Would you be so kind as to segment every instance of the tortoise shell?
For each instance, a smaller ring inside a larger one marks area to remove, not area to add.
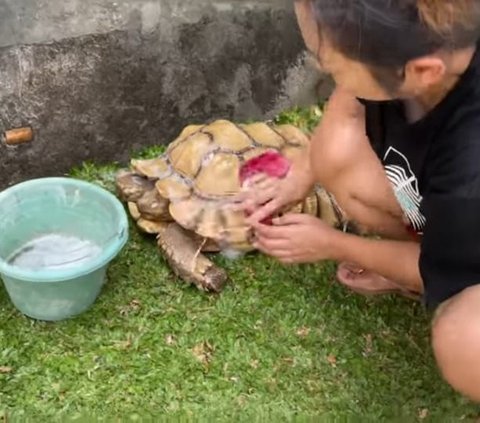
[[[308,136],[292,125],[272,125],[265,123],[258,123],[239,125],[226,120],[218,120],[206,125],[192,125],[185,128],[177,139],[170,144],[164,154],[152,160],[132,160],[132,166],[137,173],[154,182],[160,197],[169,201],[169,211],[174,220],[186,229],[193,231],[203,237],[215,240],[221,247],[244,251],[251,249],[244,213],[227,206],[241,189],[239,174],[243,163],[270,150],[279,152],[292,161],[309,143]]]

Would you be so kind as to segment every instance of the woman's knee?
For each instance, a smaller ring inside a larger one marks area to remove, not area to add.
[[[432,326],[432,344],[437,363],[444,378],[453,388],[472,400],[480,402],[480,286],[467,289],[439,309]]]

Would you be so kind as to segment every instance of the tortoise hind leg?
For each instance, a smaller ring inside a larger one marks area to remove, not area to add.
[[[185,230],[176,223],[170,223],[167,228],[159,233],[158,238],[158,245],[175,274],[187,282],[192,283],[197,286],[200,290],[207,291],[220,292],[223,288],[227,280],[227,275],[225,271],[217,266],[201,253],[203,242],[191,236],[189,232]]]
[[[340,209],[337,205],[332,195],[325,190],[321,187],[317,186],[315,190],[316,197],[318,202],[317,211],[318,217],[320,218],[331,227],[342,228],[346,220],[344,215]]]
[[[321,187],[317,186],[315,190],[315,194],[318,202],[317,212],[317,216],[330,226],[354,234],[361,235],[365,233],[356,223],[348,219],[344,212],[338,205],[332,194],[331,194]]]

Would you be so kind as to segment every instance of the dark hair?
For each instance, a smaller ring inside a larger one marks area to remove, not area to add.
[[[348,57],[366,64],[372,68],[381,71],[401,70],[410,60],[433,53],[441,49],[455,50],[475,44],[480,35],[480,0],[309,0],[319,28],[320,36],[325,35],[335,48]]]

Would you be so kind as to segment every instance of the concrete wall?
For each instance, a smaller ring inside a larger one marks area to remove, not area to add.
[[[224,117],[238,120],[267,118],[283,108],[315,101],[315,88],[319,81],[315,72],[304,63],[304,50],[292,9],[293,0],[222,1],[218,0],[29,0],[3,0],[0,4],[0,131],[31,124],[35,134],[35,141],[15,148],[0,145],[0,188],[33,177],[59,175],[84,160],[126,162],[132,151],[152,144],[167,143],[187,124]]]

